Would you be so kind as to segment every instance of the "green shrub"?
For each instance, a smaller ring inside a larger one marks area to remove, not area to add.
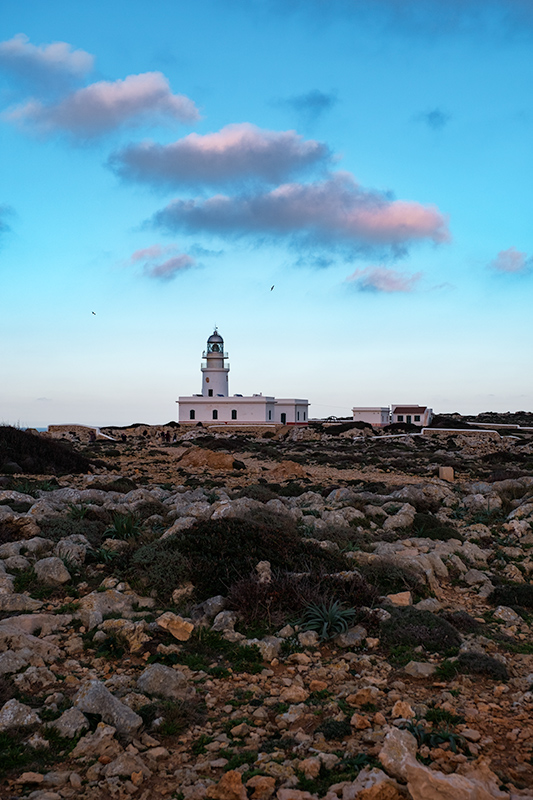
[[[458,664],[461,672],[477,675],[483,675],[500,681],[504,681],[508,679],[508,672],[506,666],[500,661],[486,654],[473,651],[468,651],[459,655],[458,660]]]
[[[428,513],[417,513],[415,516],[411,535],[423,538],[428,538],[434,540],[442,540],[457,539],[463,542],[464,538],[454,527],[445,525],[433,515]]]
[[[381,638],[384,645],[391,647],[402,645],[409,647],[423,646],[426,651],[446,654],[457,650],[461,643],[461,638],[457,630],[446,620],[428,611],[424,611],[411,607],[394,610],[390,619],[384,622],[381,627]]]
[[[359,570],[367,582],[376,588],[380,594],[384,595],[397,593],[404,591],[411,591],[419,595],[425,596],[427,593],[427,589],[420,577],[413,569],[407,566],[400,565],[396,562],[385,559],[382,559],[359,565]]]
[[[0,472],[10,472],[7,468],[3,469],[4,464],[15,461],[25,473],[36,474],[63,474],[88,472],[91,462],[72,448],[69,444],[38,435],[9,426],[0,426]]]
[[[170,537],[139,547],[133,554],[125,572],[125,576],[130,582],[147,587],[156,592],[158,597],[162,600],[169,600],[174,589],[189,576],[188,564],[178,548],[179,544],[177,537]]]
[[[492,603],[496,605],[515,606],[519,606],[527,608],[533,608],[533,585],[529,584],[509,583],[495,587],[488,599]]]
[[[141,707],[138,712],[146,726],[153,728],[159,734],[163,736],[174,736],[182,733],[193,725],[201,724],[204,718],[203,710],[197,701],[160,699]],[[157,719],[158,725],[153,726]]]
[[[341,740],[350,736],[352,732],[350,723],[345,720],[337,720],[333,718],[326,718],[317,729],[317,732],[321,732],[326,740]]]
[[[75,519],[70,516],[62,516],[48,517],[41,520],[40,524],[42,536],[56,541],[75,534],[81,534],[85,536],[93,547],[100,545],[104,531],[104,525],[100,522],[87,519],[86,517]]]

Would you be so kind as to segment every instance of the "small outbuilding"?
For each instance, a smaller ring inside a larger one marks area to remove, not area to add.
[[[352,409],[353,417],[353,421],[367,423],[375,427],[382,427],[390,423],[390,407],[355,407]]]

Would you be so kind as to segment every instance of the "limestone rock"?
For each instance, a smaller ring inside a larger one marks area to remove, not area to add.
[[[171,612],[164,612],[156,621],[159,626],[164,630],[166,630],[175,638],[179,641],[187,641],[190,637],[194,629],[194,624]]]
[[[383,526],[384,530],[389,531],[412,527],[416,513],[416,509],[408,503],[405,503],[397,513],[389,517],[384,521]]]
[[[291,684],[293,685],[283,688],[279,696],[281,702],[287,702],[292,704],[303,703],[309,698],[309,692],[297,684]]]
[[[77,744],[72,753],[73,758],[97,758],[104,756],[112,759],[124,750],[114,736],[117,730],[113,727],[100,722],[94,732],[83,737]]]
[[[140,756],[124,752],[119,755],[105,767],[102,772],[106,778],[119,777],[125,777],[129,778],[133,773],[141,772],[142,776],[147,778],[151,777],[152,773]]]
[[[84,730],[88,729],[89,725],[86,718],[78,708],[69,708],[56,720],[50,723],[50,727],[54,727],[63,738],[74,738]]]
[[[36,561],[34,569],[38,580],[42,582],[47,586],[59,586],[69,582],[71,579],[71,575],[60,558],[53,556]]]
[[[410,591],[406,591],[398,593],[387,595],[387,600],[393,605],[397,607],[404,607],[408,606],[412,604],[412,596]]]
[[[255,775],[246,782],[246,787],[254,790],[251,796],[251,800],[270,800],[274,793],[276,780],[271,777],[260,775]]]
[[[217,470],[233,470],[234,458],[231,454],[209,450],[193,446],[186,450],[179,460],[179,466],[198,468],[206,467]]]
[[[424,678],[432,676],[436,671],[436,665],[426,662],[422,662],[410,661],[404,668],[404,672],[411,676],[411,677]]]
[[[237,618],[236,612],[230,611],[221,611],[216,616],[211,627],[212,631],[223,632],[228,630],[233,631]]]
[[[224,774],[218,783],[214,786],[209,787],[205,796],[211,800],[248,800],[246,789],[242,783],[242,778],[241,773],[236,770],[230,770]]]
[[[98,680],[91,680],[80,688],[74,698],[74,704],[80,711],[101,715],[103,721],[113,725],[119,734],[127,738],[132,738],[142,724],[142,718],[112,695],[106,687]]]
[[[134,602],[140,604],[144,607],[151,607],[156,603],[150,598],[140,598],[134,594],[124,594],[114,589],[108,589],[103,592],[92,592],[80,599],[79,614],[83,625],[89,630],[101,624],[103,620],[103,615],[114,614],[120,614],[127,617],[132,611],[132,606]]]
[[[416,761],[417,743],[415,738],[408,732],[394,728],[387,734],[382,748],[379,754],[379,758],[386,771],[395,778],[405,781],[407,773],[407,766]]]
[[[307,477],[307,472],[302,465],[296,462],[288,460],[283,460],[275,467],[269,470],[268,475],[270,479],[276,482],[281,482],[297,478],[302,478]]]
[[[365,767],[359,774],[354,782],[343,787],[342,800],[406,800],[405,790],[393,779],[386,775],[381,769]]]
[[[145,694],[152,695],[157,695],[168,698],[177,699],[182,699],[189,698],[195,695],[195,689],[189,686],[186,678],[183,672],[163,665],[158,663],[154,663],[147,667],[142,673],[136,682],[136,686],[139,691]]]
[[[66,537],[58,542],[54,549],[54,554],[61,559],[65,559],[70,562],[78,566],[83,565],[86,555],[87,550],[90,544],[86,537],[81,534],[73,534],[70,536]]]
[[[5,703],[0,712],[0,731],[6,731],[12,728],[31,726],[41,722],[39,715],[29,706],[21,703],[15,699],[11,699]]]
[[[0,654],[0,676],[17,672],[28,664],[31,657],[31,652],[29,649],[26,651],[13,652],[11,649],[4,653]]]
[[[57,679],[53,672],[45,667],[40,667],[30,666],[25,672],[15,676],[13,681],[19,691],[26,692],[40,692],[56,683]]]
[[[362,625],[358,625],[351,628],[347,631],[336,636],[334,640],[335,644],[341,647],[350,648],[361,645],[367,636],[367,630]]]
[[[26,595],[16,593],[4,594],[0,593],[0,612],[27,611],[34,611],[39,609],[44,605],[41,601],[33,599]]]
[[[106,620],[98,627],[107,634],[111,633],[117,635],[127,644],[129,652],[134,653],[138,652],[143,649],[143,645],[152,638],[146,632],[147,625],[145,621],[133,622],[129,620],[119,619],[114,619],[110,620]]]

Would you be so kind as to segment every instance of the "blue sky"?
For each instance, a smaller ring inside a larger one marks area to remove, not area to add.
[[[207,337],[217,323],[231,356],[230,391],[310,398],[312,416],[348,415],[352,406],[409,402],[428,404],[438,411],[531,410],[533,401],[531,292],[533,287],[532,164],[533,3],[529,0],[327,0],[178,0],[91,2],[4,0],[0,41],[0,176],[1,363],[0,421],[35,426],[66,422],[94,424],[162,423],[176,417],[176,397],[200,391],[200,358]]]

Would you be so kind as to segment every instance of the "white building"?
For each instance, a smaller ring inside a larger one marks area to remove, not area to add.
[[[392,423],[404,423],[418,425],[424,427],[430,424],[433,414],[433,409],[415,405],[393,405],[391,411],[391,419]]]
[[[242,424],[251,423],[259,424],[264,423],[295,425],[303,425],[308,423],[308,400],[289,398],[278,399],[260,394],[249,396],[237,395],[229,396],[229,370],[228,355],[224,350],[224,341],[216,329],[207,341],[207,348],[202,355],[205,360],[201,364],[202,380],[202,393],[190,396],[179,396],[178,401],[179,413],[178,418],[180,423]]]
[[[390,407],[356,407],[352,409],[353,417],[353,421],[366,423],[370,424],[374,427],[381,427],[389,424],[390,420]]]

